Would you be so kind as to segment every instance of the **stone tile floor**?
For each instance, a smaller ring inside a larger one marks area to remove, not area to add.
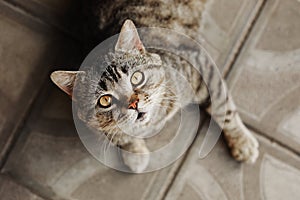
[[[111,200],[118,199],[139,200],[143,199],[214,200],[254,200],[258,199],[275,200],[287,199],[292,200],[300,199],[300,125],[300,11],[300,2],[296,0],[269,0],[265,1],[259,0],[241,1],[211,0],[206,4],[201,31],[208,49],[227,78],[229,87],[245,122],[260,142],[260,157],[254,165],[238,164],[230,156],[224,142],[221,138],[210,154],[203,160],[198,159],[198,152],[208,125],[207,121],[203,121],[197,138],[187,153],[180,159],[164,169],[149,173],[137,175],[122,173],[108,168],[96,161],[87,151],[79,139],[73,124],[70,99],[51,84],[47,75],[56,68],[70,69],[78,67],[83,58],[81,41],[76,33],[76,17],[70,17],[78,5],[67,0],[61,1],[31,0],[25,3],[18,0],[6,0],[0,2],[0,83],[0,164],[1,168],[0,181],[0,200],[28,199],[63,200]],[[60,20],[66,8],[70,13],[66,19]]]

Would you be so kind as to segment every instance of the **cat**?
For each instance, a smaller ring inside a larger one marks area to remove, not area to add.
[[[233,156],[236,160],[254,163],[259,154],[258,147],[258,142],[242,122],[231,96],[224,85],[224,81],[218,76],[208,58],[199,51],[193,57],[198,64],[201,74],[183,59],[160,51],[154,52],[145,49],[134,24],[131,20],[126,20],[123,25],[117,42],[115,46],[115,52],[107,56],[107,66],[105,72],[100,73],[97,67],[87,71],[56,71],[51,74],[52,81],[78,103],[79,107],[77,111],[78,117],[89,126],[104,133],[111,142],[130,152],[137,153],[136,155],[128,154],[123,154],[123,162],[134,172],[140,173],[144,171],[149,163],[150,155],[144,140],[124,133],[123,127],[130,127],[134,132],[135,136],[144,136],[153,132],[155,128],[160,126],[173,117],[179,108],[178,96],[185,97],[186,102],[179,102],[186,105],[190,102],[196,102],[210,114],[218,124],[223,125],[223,133]],[[173,72],[174,70],[179,72],[190,82],[195,95],[191,95],[190,92],[182,93],[184,91]],[[189,19],[194,27],[184,25],[183,21],[180,30],[197,38],[197,29],[200,25],[198,21],[194,23],[192,14]],[[144,19],[135,18],[135,21],[146,23],[150,16],[146,14]],[[212,109],[212,101],[216,108],[222,112],[211,113]],[[130,12],[140,10],[136,8],[124,13],[130,16]],[[184,3],[191,9],[195,9],[189,5],[195,0]],[[98,27],[102,31],[104,16]],[[111,10],[122,3],[117,0],[116,6],[111,5]],[[183,16],[177,13],[178,21]],[[171,23],[167,23],[166,27],[172,27]],[[125,15],[120,15],[120,22]],[[162,1],[149,1],[158,2],[162,3]],[[154,26],[159,22],[155,21]]]

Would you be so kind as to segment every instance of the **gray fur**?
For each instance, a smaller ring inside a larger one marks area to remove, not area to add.
[[[126,38],[123,30],[134,27],[132,23],[127,21],[122,29],[118,42],[116,52],[107,55],[107,69],[105,73],[100,73],[97,67],[91,69],[83,73],[78,73],[75,85],[73,97],[78,103],[78,116],[90,126],[104,133],[115,144],[130,152],[140,153],[144,156],[137,156],[123,155],[124,161],[134,172],[142,172],[149,161],[148,150],[144,141],[124,134],[125,127],[130,127],[127,131],[136,136],[144,136],[152,132],[172,117],[180,107],[191,102],[197,102],[208,111],[219,125],[223,127],[225,137],[231,150],[233,157],[239,161],[254,162],[258,155],[258,143],[242,122],[237,112],[233,101],[226,88],[224,81],[217,73],[212,63],[204,52],[190,50],[186,52],[192,64],[175,55],[159,51],[151,52],[144,49],[135,30],[131,33],[137,48],[131,45],[126,50]],[[138,13],[142,10],[146,10],[148,14],[142,17],[133,17],[135,22],[141,25],[161,26],[173,28],[196,38],[200,27],[200,16],[202,7],[193,7],[194,4],[204,5],[196,1],[185,2],[175,1],[174,5],[164,1],[148,1],[145,5],[132,1],[126,10],[122,10],[110,19],[109,12],[123,6],[123,1],[116,1],[114,5],[110,4],[106,15],[100,5],[95,7],[98,11],[98,28],[103,31],[108,27],[113,32],[118,26],[108,26],[113,23],[117,24],[123,22],[126,15],[132,13]],[[100,108],[97,104],[99,97],[104,94],[110,94],[120,101],[109,109]],[[138,70],[145,74],[146,82],[139,88],[133,88],[130,82],[131,75]],[[149,6],[150,3],[154,5],[159,4],[161,9],[168,5],[172,11],[174,6],[179,6],[174,13],[167,14],[167,10],[163,10],[162,14],[155,21],[152,16],[159,15],[155,9]],[[132,94],[139,95],[139,111],[127,109],[127,104]],[[62,84],[69,81],[56,82],[62,78],[57,72],[52,78],[59,87],[63,88]],[[192,91],[186,90],[181,81],[187,79],[192,87]],[[138,121],[138,112],[146,112],[145,121]],[[191,14],[189,18],[181,12],[187,8]],[[178,79],[177,73],[182,74],[184,79]],[[191,65],[199,67],[196,69]],[[154,15],[150,15],[153,10]]]

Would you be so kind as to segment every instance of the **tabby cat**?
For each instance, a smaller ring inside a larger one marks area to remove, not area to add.
[[[97,71],[97,66],[88,71],[56,71],[51,74],[52,81],[75,100],[79,106],[77,116],[89,126],[103,133],[115,144],[127,151],[144,155],[136,156],[128,154],[123,154],[124,163],[134,172],[143,172],[148,165],[150,157],[149,151],[143,139],[133,136],[144,136],[151,133],[171,118],[180,109],[180,105],[195,101],[206,110],[223,129],[224,135],[233,156],[237,161],[255,162],[258,156],[258,142],[242,122],[231,97],[224,85],[224,81],[217,74],[208,58],[200,52],[194,52],[193,57],[198,65],[200,73],[186,60],[164,52],[146,50],[132,21],[127,19],[123,25],[117,42],[115,46],[115,52],[107,55],[107,66],[104,72]],[[112,17],[112,12],[121,8],[122,1],[118,1],[113,5],[108,3],[104,1],[102,5],[94,4],[93,11],[97,8],[98,26],[99,30],[105,30],[109,23],[115,22],[117,28],[119,22],[132,15],[135,22],[141,25],[161,25],[188,33],[197,40],[197,31],[199,30],[202,5],[197,1],[185,1],[172,3],[165,1],[158,1],[150,0],[143,3],[135,1],[126,1],[125,9],[118,12]],[[180,72],[191,85],[194,94],[184,88],[174,71]],[[132,135],[124,134],[123,127],[131,127]],[[186,13],[182,13],[182,9],[186,11],[190,10],[189,18],[186,18]],[[212,113],[212,101],[217,112]],[[164,14],[158,12],[155,8],[160,8]],[[105,5],[109,6],[104,10],[101,6]],[[186,102],[177,102],[185,98]],[[115,30],[111,24],[112,33]],[[153,11],[152,16],[148,13]],[[107,18],[109,15],[113,19]]]

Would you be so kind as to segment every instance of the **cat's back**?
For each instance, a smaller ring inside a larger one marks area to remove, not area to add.
[[[93,34],[98,40],[102,40],[110,36],[119,32],[123,22],[127,19],[131,19],[135,23],[137,27],[160,27],[172,29],[188,35],[196,39],[200,26],[202,11],[204,10],[205,0],[140,0],[117,0],[113,1],[109,0],[89,0],[85,2],[85,14],[88,19],[88,29],[89,34]]]

